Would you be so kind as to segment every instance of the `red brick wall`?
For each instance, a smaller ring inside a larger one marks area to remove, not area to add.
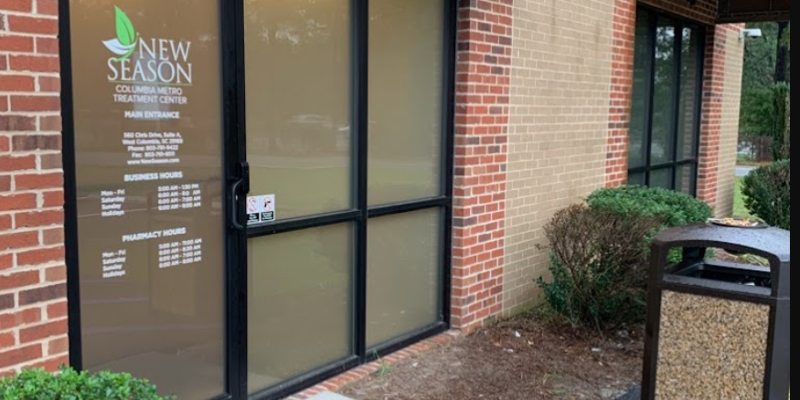
[[[715,25],[718,13],[718,4],[719,0],[697,0],[693,6],[688,0],[639,0],[640,4],[646,5],[659,10],[707,25]]]
[[[733,25],[721,25],[707,30],[706,59],[704,77],[702,122],[700,136],[700,153],[698,183],[698,198],[716,207],[718,203],[718,196],[721,178],[719,175],[721,158],[721,147],[723,139],[723,125],[731,121],[725,121],[726,116],[722,113],[727,96],[738,96],[741,87],[728,85],[726,74],[735,72],[727,69],[728,50],[733,45],[729,42],[732,37],[737,37],[738,32],[744,25]]]
[[[0,0],[0,377],[24,367],[42,366],[52,369],[67,361],[68,352],[63,220],[63,179],[61,165],[60,81],[59,77],[57,0]]]
[[[614,14],[614,38],[612,60],[612,74],[609,125],[609,138],[607,154],[606,184],[609,188],[627,184],[628,178],[628,166],[630,115],[632,99],[633,81],[636,17],[637,0],[616,0]]]
[[[511,53],[512,49],[512,0],[461,0],[459,4],[456,104],[453,246],[453,281],[452,326],[467,331],[479,326],[488,318],[502,313],[506,193]]]
[[[698,198],[712,205],[716,203],[719,159],[719,149],[721,133],[722,99],[724,92],[725,57],[725,35],[718,35],[715,29],[709,29],[707,33],[705,68],[704,75],[702,120],[700,138],[700,157],[698,171]]]

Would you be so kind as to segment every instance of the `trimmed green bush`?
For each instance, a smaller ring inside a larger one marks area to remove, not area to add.
[[[68,368],[63,368],[59,374],[51,374],[43,370],[32,370],[26,371],[17,376],[0,380],[0,400],[173,400],[173,397],[162,397],[158,395],[155,387],[145,380],[135,379],[130,374],[118,374],[107,372],[92,374],[85,372],[80,373]]]
[[[664,228],[703,223],[713,217],[712,208],[707,204],[691,196],[681,193],[664,189],[633,186],[604,189],[596,191],[586,199],[591,208],[609,211],[624,216],[635,216],[654,217],[661,221]]]
[[[628,186],[615,188],[601,189],[589,196],[587,202],[593,209],[605,210],[619,215],[623,217],[648,217],[655,218],[661,223],[661,227],[651,235],[642,239],[648,248],[656,234],[668,228],[703,223],[713,218],[713,210],[708,204],[686,194],[665,189],[636,186]],[[670,255],[668,262],[672,264],[678,263],[682,260],[681,250],[675,250]]]
[[[706,222],[713,214],[710,206],[688,195],[662,189],[639,187],[622,187],[598,190],[587,199],[587,205],[577,205],[557,213],[545,229],[551,251],[552,263],[551,269],[552,281],[539,280],[538,284],[543,290],[547,307],[572,325],[591,327],[604,330],[642,322],[646,314],[646,293],[649,264],[650,245],[655,235],[666,228]],[[670,256],[670,263],[680,262],[681,255],[678,250]]]
[[[651,217],[626,217],[607,210],[590,208],[585,205],[576,205],[557,213],[545,228],[552,259],[552,281],[538,280],[538,284],[543,290],[547,306],[574,326],[583,326],[603,330],[643,322],[646,312],[646,284],[648,276],[648,260],[649,250],[642,238],[650,236],[660,227],[660,221]]]
[[[783,229],[790,230],[790,160],[784,160],[771,165],[759,168],[745,178],[743,192],[745,199],[745,204],[749,211],[769,225]]]

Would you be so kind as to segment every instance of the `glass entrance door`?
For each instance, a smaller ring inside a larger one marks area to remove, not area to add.
[[[62,40],[65,63],[65,143],[67,187],[70,281],[71,364],[85,370],[123,372],[152,381],[161,393],[189,400],[208,400],[228,397],[228,317],[226,313],[227,239],[226,214],[229,189],[225,165],[222,49],[221,0],[138,0],[61,2],[62,21],[70,35]]]
[[[246,155],[250,168],[250,192],[246,201],[247,240],[247,283],[246,344],[247,392],[255,399],[275,399],[400,347],[446,329],[447,298],[445,288],[450,212],[452,115],[449,110],[452,73],[455,2],[442,0],[243,0],[244,92]]]
[[[65,153],[74,157],[65,161],[70,299],[70,362],[76,368],[130,373],[156,383],[160,392],[188,400],[277,399],[447,329],[449,246],[453,168],[452,145],[456,0],[143,0],[93,1],[71,0],[60,3],[64,36]]]

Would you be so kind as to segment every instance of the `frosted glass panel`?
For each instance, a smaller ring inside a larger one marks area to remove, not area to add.
[[[434,197],[442,194],[441,179],[442,112],[443,92],[444,0],[370,0],[369,89],[369,204],[376,205]]]
[[[252,239],[249,244],[248,279],[249,393],[272,387],[287,380],[352,355],[353,287],[353,236],[351,225],[338,225]]]
[[[347,209],[351,207],[350,132],[350,0],[303,0],[281,1],[245,0],[245,30],[247,141],[248,159],[251,165],[253,195],[276,195],[276,216],[278,220]]]
[[[368,237],[368,263],[367,346],[372,347],[412,332],[432,325],[440,321],[442,276],[441,271],[441,235],[441,210],[434,209],[378,218],[369,221]]]
[[[224,120],[222,55],[220,1],[170,0],[122,0],[108,1],[60,0],[70,6],[74,133],[74,146],[77,232],[79,276],[70,278],[72,285],[80,285],[80,300],[69,305],[81,311],[80,329],[69,332],[72,338],[81,340],[82,367],[89,371],[126,372],[153,382],[161,395],[173,394],[182,399],[202,400],[217,399],[225,392],[226,348],[225,235],[223,145]],[[20,340],[26,358],[33,353],[28,342],[36,341],[36,352],[43,338],[64,329],[61,322],[11,334],[11,341]],[[0,353],[0,370],[21,360],[3,349]],[[11,328],[5,314],[0,319],[3,348]],[[18,4],[31,6],[31,1],[0,0],[0,9],[7,10]],[[62,298],[64,285],[37,289]],[[49,348],[48,366],[63,362],[54,356],[62,351]],[[9,271],[0,271],[0,291],[6,291]],[[4,68],[8,46],[0,45]],[[38,2],[38,7],[57,6],[57,2]],[[0,251],[6,252],[6,236],[0,239]],[[26,306],[23,292],[19,297],[20,306]],[[46,312],[38,304],[32,310]],[[31,400],[61,397],[50,395]],[[5,203],[0,209],[6,215]]]

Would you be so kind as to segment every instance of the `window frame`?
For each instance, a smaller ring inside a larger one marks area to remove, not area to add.
[[[648,29],[650,33],[647,59],[645,66],[648,77],[645,102],[644,134],[642,146],[644,165],[628,169],[628,176],[644,175],[644,186],[651,186],[651,174],[669,169],[671,173],[671,190],[677,190],[678,176],[681,169],[687,166],[693,167],[693,173],[691,177],[689,195],[697,196],[699,173],[701,129],[702,126],[703,92],[705,76],[705,62],[707,39],[707,28],[678,17],[660,12],[651,8],[640,6],[637,19],[643,10],[648,14]],[[674,110],[671,120],[672,157],[670,161],[664,163],[652,164],[652,157],[655,90],[657,32],[659,20],[665,18],[674,22],[676,35],[673,46],[675,55],[673,65],[675,72],[673,79],[674,90],[671,101]],[[696,52],[697,61],[695,66],[697,79],[693,91],[695,102],[693,109],[692,135],[694,142],[692,155],[684,158],[678,148],[680,138],[679,129],[681,114],[681,97],[684,92],[681,84],[683,57],[683,29],[689,27],[700,36]],[[638,99],[632,99],[632,103]]]

